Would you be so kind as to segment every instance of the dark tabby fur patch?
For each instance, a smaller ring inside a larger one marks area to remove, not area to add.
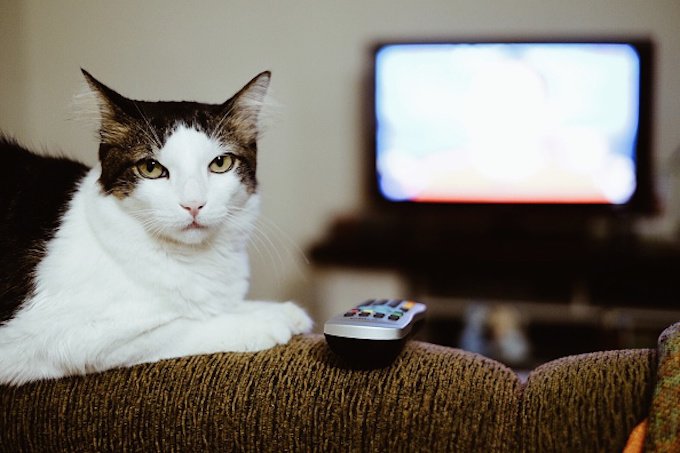
[[[79,181],[89,169],[84,165],[69,159],[38,156],[21,147],[13,140],[0,136],[0,325],[10,319],[23,301],[33,290],[32,276],[37,265],[45,254],[44,245],[53,235]]]

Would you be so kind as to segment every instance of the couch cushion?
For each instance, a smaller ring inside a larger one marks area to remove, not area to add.
[[[654,349],[600,352],[562,358],[539,367],[529,375],[522,400],[520,427],[521,450],[528,452],[557,452],[622,451],[633,427],[647,416],[653,387],[656,364],[656,355]]]
[[[474,354],[419,342],[410,342],[403,353],[391,367],[372,371],[346,370],[330,352],[321,336],[309,335],[295,338],[290,344],[258,353],[228,353],[183,358],[110,371],[100,374],[34,383],[19,387],[0,387],[0,450],[13,451],[291,451],[513,451],[517,449],[516,426],[521,385],[513,372],[498,363]]]

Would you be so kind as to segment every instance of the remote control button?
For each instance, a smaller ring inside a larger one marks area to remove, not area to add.
[[[393,321],[397,321],[397,320],[401,319],[401,316],[396,314],[391,314],[388,319]]]
[[[376,318],[380,319],[385,317],[385,315],[386,314],[382,313],[379,312],[374,314],[374,318]]]
[[[366,300],[363,304],[362,302],[361,306],[370,306],[374,304],[376,300],[370,299],[368,300]]]
[[[371,312],[365,311],[363,311],[359,313],[359,316],[363,317],[367,317],[371,315]]]
[[[391,307],[395,308],[399,306],[400,305],[402,301],[400,300],[391,300],[388,305]]]

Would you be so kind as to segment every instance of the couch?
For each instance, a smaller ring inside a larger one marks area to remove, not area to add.
[[[523,383],[512,370],[483,356],[413,340],[390,367],[373,370],[353,370],[331,353],[321,335],[307,335],[294,338],[289,344],[258,353],[226,353],[174,359],[101,373],[33,383],[17,387],[0,387],[0,451],[187,452],[216,451],[287,452],[442,452],[552,452],[622,451],[633,428],[645,419],[649,425],[644,443],[648,451],[680,451],[680,322],[669,327],[661,336],[658,349],[620,350],[565,357],[537,367]]]

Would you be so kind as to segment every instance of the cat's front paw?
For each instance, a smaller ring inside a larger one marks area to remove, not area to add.
[[[245,331],[242,337],[244,344],[242,350],[247,351],[257,351],[271,348],[279,344],[287,344],[293,336],[311,331],[313,324],[312,320],[303,309],[291,302],[249,302],[250,306],[257,309],[249,317],[257,319],[257,323],[248,327],[244,325],[239,326]]]

